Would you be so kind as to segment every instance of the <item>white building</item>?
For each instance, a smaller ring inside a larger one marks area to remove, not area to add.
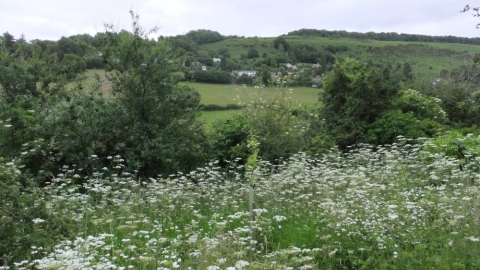
[[[251,70],[237,70],[232,72],[238,76],[241,76],[245,74],[252,77],[257,75],[256,72],[257,71]]]

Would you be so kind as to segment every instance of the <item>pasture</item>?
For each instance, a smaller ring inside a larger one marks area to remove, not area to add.
[[[313,109],[321,105],[318,101],[321,89],[308,87],[277,88],[271,87],[267,87],[260,89],[250,86],[230,84],[213,84],[190,82],[182,82],[181,84],[190,86],[199,92],[201,96],[201,104],[208,105],[213,104],[223,106],[231,104],[247,103],[259,97],[266,95],[274,95],[281,91],[292,89],[290,96],[291,100],[299,107],[309,109]],[[224,118],[234,114],[237,110],[223,110],[219,111],[206,111],[202,112],[201,120],[206,122],[208,125],[218,118]],[[94,82],[95,74],[98,74],[102,80],[105,79],[105,70],[87,70],[85,74],[87,78],[86,81],[87,84]],[[105,80],[101,88],[102,93],[106,98],[110,97],[110,84]]]

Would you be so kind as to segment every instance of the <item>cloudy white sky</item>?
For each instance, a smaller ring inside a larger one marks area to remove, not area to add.
[[[265,36],[270,37],[288,33],[290,31],[307,28],[364,32],[391,32],[436,35],[451,35],[467,37],[480,37],[480,31],[475,28],[480,19],[467,14],[458,12],[467,4],[475,5],[480,3],[466,0],[314,0],[197,0],[34,0],[0,0],[0,33],[8,32],[18,38],[23,33],[27,40],[40,39],[58,40],[62,36],[87,33],[92,35],[103,30],[104,23],[113,23],[129,31],[131,22],[128,12],[131,8],[140,15],[142,25],[146,27],[160,26],[159,35],[172,35],[183,34],[191,30],[202,29],[215,30],[225,35]]]

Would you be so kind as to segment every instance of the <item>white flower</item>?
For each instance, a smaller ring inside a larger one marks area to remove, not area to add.
[[[242,260],[240,260],[236,262],[235,267],[236,269],[240,270],[245,268],[250,265],[250,263],[246,261]]]
[[[470,236],[468,239],[474,242],[476,242],[480,241],[480,238],[477,238],[473,236]]]
[[[42,223],[46,220],[44,220],[40,218],[37,218],[32,220],[34,224]]]

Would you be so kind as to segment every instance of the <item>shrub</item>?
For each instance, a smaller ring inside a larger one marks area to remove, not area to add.
[[[225,71],[213,70],[201,71],[203,70],[199,70],[194,72],[194,79],[199,82],[211,83],[224,84],[228,84],[232,83],[232,77],[230,73]]]
[[[430,119],[439,123],[443,124],[447,122],[447,116],[445,112],[441,106],[442,101],[440,99],[433,97],[428,97],[422,94],[415,90],[408,89],[406,90],[401,90],[398,97],[393,101],[392,108],[400,110],[405,113],[411,113],[416,119],[421,120]]]
[[[442,125],[431,119],[418,120],[412,113],[404,113],[399,110],[388,110],[378,117],[375,122],[367,126],[367,132],[365,136],[365,141],[372,144],[379,145],[390,144],[396,141],[397,137],[401,136],[414,139],[422,137],[430,137],[438,132],[442,127]]]
[[[246,74],[243,74],[237,78],[235,82],[238,84],[242,85],[243,84],[248,85],[252,85],[254,81],[254,79],[253,77]]]

